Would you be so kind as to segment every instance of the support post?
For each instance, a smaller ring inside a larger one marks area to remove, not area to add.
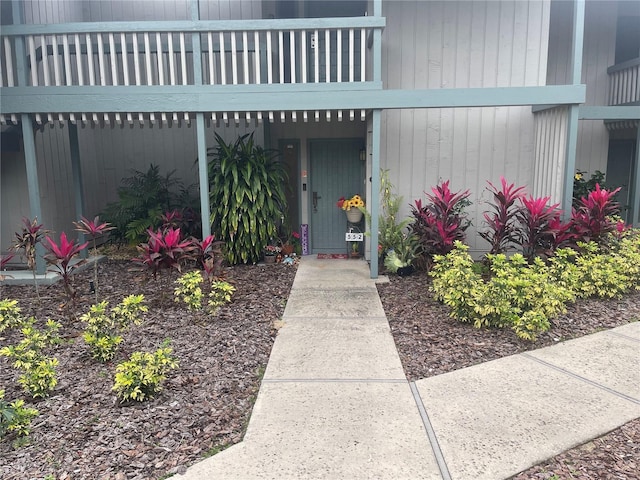
[[[207,153],[204,114],[203,112],[196,112],[196,135],[198,159],[199,183],[202,226],[202,240],[211,234],[210,207]],[[201,41],[200,32],[195,32],[192,36],[193,61],[194,71],[194,85],[202,85],[202,66]],[[198,0],[190,0],[190,10],[191,20],[198,21],[200,18]]]
[[[74,191],[74,200],[76,221],[79,221],[84,215],[84,197],[79,147],[78,132],[77,125],[68,122],[68,130],[70,149],[70,153]],[[77,237],[80,244],[84,243],[85,239],[84,233],[78,232]],[[87,258],[88,254],[87,249],[84,249],[80,254],[81,258]]]
[[[578,129],[579,117],[578,119],[579,108],[579,104],[573,104],[569,106],[567,125],[567,135],[565,155],[564,183],[562,201],[562,206],[565,216],[570,216],[573,194],[573,181],[576,159]],[[582,64],[584,31],[585,0],[575,0],[574,4],[573,21],[571,80],[571,85],[579,85],[581,81]]]
[[[380,200],[380,143],[381,121],[381,110],[377,109],[373,111],[371,144],[372,152],[371,199],[371,252],[370,277],[374,279],[378,278],[378,239]]]

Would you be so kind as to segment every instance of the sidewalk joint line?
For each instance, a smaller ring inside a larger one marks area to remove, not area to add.
[[[520,355],[561,372],[591,385],[599,388],[624,399],[640,405],[640,400],[620,392],[619,392],[601,384],[563,368],[543,360],[526,353],[521,353]]]
[[[639,342],[640,344],[640,339],[634,337],[628,336],[628,335],[612,331],[606,331],[607,334],[613,335],[619,337],[636,342]]]
[[[407,383],[407,379],[377,379],[373,378],[369,379],[364,378],[362,379],[350,379],[328,378],[313,379],[303,378],[270,379],[264,378],[261,383],[385,383],[390,384]]]
[[[418,390],[414,382],[410,382],[410,388],[419,411],[421,417],[439,469],[443,480],[451,480],[451,476],[442,451],[439,444],[438,440],[425,408]]]

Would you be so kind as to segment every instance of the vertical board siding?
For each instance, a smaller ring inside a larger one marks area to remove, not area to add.
[[[550,196],[552,203],[561,203],[563,193],[563,182],[566,153],[566,143],[568,111],[567,107],[559,107],[535,113],[535,153],[534,176],[531,194],[537,197]]]
[[[443,2],[383,2],[383,14],[388,20],[383,34],[383,81],[386,88],[449,88],[545,85],[548,47],[549,1],[519,1],[485,2],[481,1]],[[482,228],[482,214],[486,209],[486,181],[498,182],[501,175],[518,184],[532,188],[534,177],[535,124],[530,107],[496,107],[489,108],[431,109],[395,111],[384,111],[382,117],[381,167],[391,169],[391,180],[405,200],[402,215],[409,215],[409,205],[441,180],[450,180],[453,190],[470,189],[472,205],[468,210],[474,226],[468,232],[468,241],[474,250],[486,249],[486,242],[476,238],[475,231]]]

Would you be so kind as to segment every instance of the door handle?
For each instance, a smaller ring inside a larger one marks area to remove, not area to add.
[[[315,214],[317,211],[318,199],[322,198],[318,195],[318,192],[314,191],[312,195],[313,202],[313,206],[314,212]]]

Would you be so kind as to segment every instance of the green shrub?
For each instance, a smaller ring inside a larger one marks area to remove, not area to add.
[[[58,359],[46,356],[44,352],[46,348],[59,343],[58,331],[61,325],[49,319],[46,323],[45,329],[41,331],[34,327],[35,319],[31,318],[25,322],[21,330],[24,337],[17,345],[0,348],[0,355],[12,358],[14,367],[23,371],[18,380],[23,389],[34,398],[45,397],[54,389],[57,384],[55,368],[58,364]]]
[[[0,302],[0,333],[7,329],[14,328],[20,326],[23,320],[23,318],[20,313],[21,309],[18,306],[17,300],[3,299]]]
[[[172,369],[177,368],[178,364],[166,340],[161,347],[153,353],[143,352],[133,352],[129,360],[116,366],[115,384],[113,388],[121,402],[132,400],[137,401],[143,401],[159,392],[168,372]]]
[[[202,309],[202,304],[203,294],[201,286],[203,279],[202,275],[200,271],[193,271],[184,274],[175,281],[178,285],[174,290],[175,302],[184,302],[187,306],[188,309],[193,311]]]
[[[111,310],[111,314],[107,314],[108,301],[104,301],[91,306],[89,311],[81,317],[82,321],[86,322],[87,326],[83,334],[83,338],[90,347],[93,358],[104,362],[113,358],[118,346],[123,340],[120,333],[129,328],[131,324],[141,324],[140,314],[147,311],[147,307],[142,304],[144,295],[129,295],[120,304]]]
[[[30,432],[29,426],[32,419],[40,413],[35,408],[25,407],[22,399],[16,400],[10,403],[4,400],[5,391],[0,389],[0,439],[4,438],[6,434],[14,432],[19,436],[27,436]]]
[[[216,281],[211,283],[211,290],[209,294],[208,309],[212,315],[216,313],[220,306],[231,301],[231,298],[236,289],[234,286],[225,281]]]
[[[638,282],[638,261],[640,254],[637,242],[622,240],[618,251],[606,252],[594,242],[578,244],[583,252],[576,258],[576,262],[581,274],[579,289],[580,296],[585,297],[613,298],[619,297],[633,288],[637,288]]]
[[[278,153],[255,145],[253,139],[253,134],[241,136],[233,143],[228,144],[216,133],[217,146],[209,152],[209,176],[211,207],[211,223],[216,239],[224,242],[226,259],[230,264],[247,263],[255,263],[261,259],[263,250],[270,240],[277,236],[277,225],[286,210],[285,186],[287,182],[287,174],[283,163],[277,160]]]

